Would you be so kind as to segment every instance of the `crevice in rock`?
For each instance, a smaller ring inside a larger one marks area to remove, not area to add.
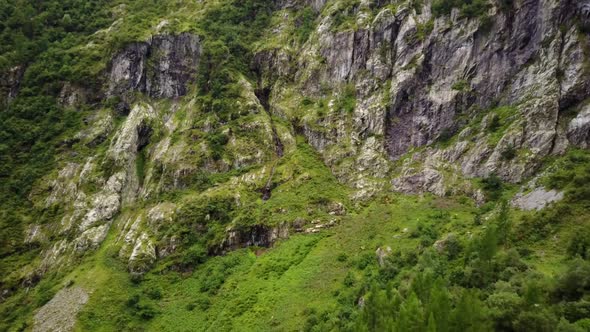
[[[271,89],[267,87],[263,88],[259,88],[255,90],[255,94],[266,113],[268,115],[271,127],[272,135],[275,148],[275,152],[278,158],[283,157],[284,153],[284,146],[279,137],[270,110],[270,106],[269,101],[270,97]],[[262,199],[265,201],[270,199],[272,195],[272,181],[277,163],[275,162],[272,167],[269,177],[266,184],[262,190]]]
[[[273,188],[272,183],[272,179],[273,179],[276,167],[276,162],[272,167],[269,178],[268,178],[267,182],[262,190],[262,197],[263,201],[266,201],[270,199],[272,195],[272,190]]]
[[[153,130],[149,124],[142,122],[137,128],[137,133],[138,137],[137,144],[137,152],[139,152],[143,150],[150,142],[151,135],[153,131]]]
[[[269,117],[269,121],[270,121],[273,139],[275,147],[275,152],[279,158],[283,156],[284,152],[284,146],[279,137],[270,111],[270,106],[269,102],[271,90],[268,88],[260,88],[255,90],[255,94],[259,101],[262,106]]]
[[[145,147],[149,145],[151,137],[153,130],[147,123],[141,122],[137,129],[137,133],[138,137],[137,142],[137,151],[135,163],[136,163],[136,173],[138,181],[140,186],[143,186],[145,177],[145,165],[147,157]]]

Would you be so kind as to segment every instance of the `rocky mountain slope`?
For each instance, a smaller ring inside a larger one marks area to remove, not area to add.
[[[219,1],[155,4],[148,1],[103,2],[96,30],[84,31],[59,11],[64,34],[30,60],[18,56],[20,39],[0,57],[2,117],[2,214],[1,330],[110,330],[124,326],[130,330],[240,330],[386,330],[523,330],[588,329],[588,293],[587,272],[590,162],[590,66],[590,2],[549,0],[395,1],[341,0],[323,1]],[[2,28],[13,35],[20,29],[34,41],[17,22]],[[447,305],[433,303],[438,293],[447,295]],[[281,297],[285,312],[271,304]],[[51,9],[35,8],[41,16]],[[316,296],[308,305],[300,300]],[[480,308],[466,315],[467,307]]]

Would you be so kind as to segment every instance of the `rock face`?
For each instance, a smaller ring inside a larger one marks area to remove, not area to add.
[[[327,4],[323,11],[334,15],[323,15],[316,31],[318,42],[306,44],[297,61],[295,80],[308,99],[329,98],[328,111],[319,116],[310,113],[302,118],[303,133],[341,180],[368,194],[375,188],[380,188],[391,169],[390,162],[406,158],[419,148],[430,147],[416,159],[412,169],[403,169],[390,186],[394,190],[406,192],[430,192],[443,195],[458,184],[474,196],[478,195],[460,178],[485,177],[495,173],[505,180],[516,183],[534,174],[545,155],[562,153],[569,143],[587,147],[587,115],[583,113],[571,123],[566,136],[560,125],[564,109],[578,108],[581,102],[590,96],[590,75],[584,50],[590,46],[587,36],[573,21],[589,21],[588,1],[531,0],[514,2],[512,8],[491,10],[485,25],[480,18],[462,18],[455,10],[450,17],[434,17],[431,11],[431,2],[427,1],[420,12],[400,4],[395,12],[386,7],[376,10],[366,1],[354,7],[355,29],[341,29],[332,17],[341,10],[339,3]],[[353,86],[356,106],[350,115],[344,114],[338,105],[346,86]],[[266,52],[264,63],[279,64],[284,60],[281,51],[274,50],[274,59]],[[446,148],[436,147],[437,143],[459,133],[457,142]],[[501,117],[501,129],[489,129],[494,117]],[[497,105],[510,107],[510,112],[497,111]],[[508,150],[516,150],[516,157],[505,158]],[[449,183],[448,171],[458,176]],[[281,101],[281,95],[277,93],[274,100]],[[377,144],[368,144],[373,137]],[[364,167],[368,160],[373,167]],[[274,90],[281,90],[278,82]]]
[[[564,193],[553,190],[547,191],[543,188],[537,188],[526,194],[517,194],[513,200],[512,204],[520,209],[529,211],[532,210],[541,210],[546,206],[551,203],[561,201],[564,197]]]
[[[269,194],[284,182],[309,181],[288,156],[298,148],[297,135],[303,135],[339,180],[353,188],[352,200],[362,200],[384,191],[466,195],[483,204],[485,198],[469,178],[497,175],[516,184],[535,174],[545,157],[562,153],[570,146],[590,148],[590,108],[585,100],[590,97],[589,43],[590,1],[514,0],[511,9],[490,8],[488,19],[463,17],[456,9],[450,16],[434,17],[431,11],[432,1],[424,0],[421,11],[401,0],[395,10],[384,1],[355,1],[277,0],[271,3],[281,17],[279,25],[268,30],[273,42],[260,41],[249,67],[256,78],[236,73],[231,116],[204,111],[189,90],[196,77],[202,52],[201,37],[189,33],[155,35],[147,41],[132,43],[113,56],[106,71],[106,98],[101,105],[111,105],[86,118],[89,125],[74,137],[88,152],[87,159],[63,157],[59,168],[40,185],[38,197],[32,197],[38,207],[64,212],[59,222],[27,228],[26,242],[42,245],[41,262],[34,273],[40,274],[99,247],[110,232],[116,232],[119,255],[133,275],[148,271],[156,260],[170,255],[187,243],[172,225],[178,212],[188,203],[179,198],[169,202],[183,188],[200,197],[228,195],[238,211],[248,204],[252,192],[264,188]],[[208,249],[217,253],[248,246],[267,246],[289,235],[290,222],[295,230],[311,234],[335,225],[348,206],[344,201],[327,206],[328,222],[309,221],[314,225],[305,228],[305,215],[293,220],[255,220],[239,225],[239,217],[214,226],[222,233]],[[317,16],[316,26],[305,43],[284,37],[301,23],[297,11],[310,6]],[[538,209],[561,198],[563,194],[537,189],[514,200],[521,209]],[[90,102],[88,92],[77,86],[65,84],[59,97],[63,106],[73,107]],[[24,69],[16,68],[0,80],[0,95],[15,97]],[[211,214],[207,214],[189,231],[207,235]],[[213,184],[206,181],[220,173],[227,182]],[[382,248],[376,253],[381,263],[390,250]],[[162,21],[155,31],[171,28],[170,22]],[[293,211],[269,210],[272,217]],[[336,18],[343,13],[349,16],[344,21]]]
[[[232,228],[228,229],[226,238],[220,247],[220,252],[251,246],[268,247],[278,240],[281,239],[285,239],[289,237],[289,227],[287,223],[272,227],[264,225],[254,225],[250,227],[236,229]]]
[[[20,83],[25,72],[25,68],[20,66],[16,66],[8,70],[7,74],[0,77],[0,106],[4,106],[4,104],[9,102],[17,96],[20,87]]]
[[[567,134],[568,139],[572,144],[582,148],[590,148],[590,106],[586,106],[570,123],[568,127]]]
[[[130,44],[121,52],[115,56],[110,65],[108,95],[113,96],[126,94],[133,91],[142,92],[154,98],[172,98],[186,95],[188,82],[196,74],[201,52],[201,44],[198,36],[187,33],[176,35],[158,35],[146,42]]]

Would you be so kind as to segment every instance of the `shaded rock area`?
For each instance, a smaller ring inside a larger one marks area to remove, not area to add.
[[[16,97],[19,91],[21,81],[25,72],[25,68],[21,66],[17,66],[8,70],[7,74],[0,76],[0,106],[2,106],[10,101]]]
[[[568,127],[567,136],[569,140],[572,144],[582,148],[590,148],[590,106],[586,106],[570,123]]]
[[[34,321],[33,332],[65,332],[73,330],[76,320],[76,316],[89,299],[88,293],[80,287],[73,286],[61,290],[46,304],[40,309],[34,317]]]
[[[177,35],[156,35],[146,42],[134,43],[128,46],[114,57],[110,65],[110,69],[108,93],[109,96],[123,96],[132,91],[142,92],[154,98],[172,98],[182,96],[187,93],[187,85],[196,72],[201,54],[201,42],[198,36],[187,33]]]
[[[275,242],[280,239],[285,239],[289,237],[289,226],[286,222],[274,227],[263,225],[255,225],[247,227],[233,228],[228,229],[226,238],[220,246],[219,251],[222,252],[250,246],[267,247],[271,246]]]

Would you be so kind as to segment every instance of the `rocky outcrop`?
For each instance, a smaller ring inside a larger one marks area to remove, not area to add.
[[[590,105],[586,105],[580,112],[569,124],[567,130],[567,137],[571,144],[583,148],[590,148]]]
[[[150,269],[157,258],[156,250],[155,246],[145,231],[137,240],[130,257],[129,258],[129,271],[133,274],[142,274]]]
[[[8,69],[7,72],[0,75],[0,105],[4,106],[3,105],[9,102],[16,97],[19,91],[20,87],[20,83],[22,79],[25,72],[25,67],[21,66],[15,66],[15,67]]]
[[[230,192],[238,206],[263,187],[265,199],[272,200],[271,190],[303,176],[296,167],[298,157],[289,154],[300,144],[294,136],[303,135],[339,180],[355,189],[351,199],[362,200],[383,191],[467,195],[483,204],[484,196],[468,178],[496,175],[515,184],[535,174],[545,156],[563,153],[569,144],[587,149],[590,145],[590,111],[583,101],[590,97],[590,75],[587,64],[588,35],[574,21],[589,22],[589,1],[515,0],[512,10],[491,9],[487,20],[459,16],[456,10],[448,17],[433,17],[428,0],[420,12],[403,2],[394,9],[383,1],[359,1],[343,11],[344,1],[278,0],[273,2],[284,19],[269,34],[273,42],[256,44],[250,67],[256,79],[235,73],[235,100],[230,100],[233,114],[226,118],[216,112],[203,112],[196,97],[188,94],[201,58],[201,39],[194,34],[157,35],[144,42],[131,43],[113,57],[108,67],[105,108],[85,118],[86,127],[72,139],[86,150],[100,147],[87,156],[60,159],[60,169],[49,176],[35,195],[37,207],[63,211],[61,222],[26,229],[26,242],[42,245],[41,273],[100,246],[110,231],[116,231],[119,254],[132,274],[143,274],[160,258],[171,255],[184,244],[180,235],[165,229],[173,222],[177,203],[162,203],[171,197],[160,194],[185,189],[198,197],[216,190]],[[244,225],[230,218],[212,250],[215,254],[247,246],[267,247],[290,234],[287,222],[269,225],[262,219]],[[340,202],[323,208],[327,216],[303,216],[294,220],[294,230],[315,234],[336,225],[347,208]],[[279,35],[292,33],[300,18],[292,12],[307,6],[319,11],[316,28],[305,42]],[[536,190],[517,197],[514,204],[524,209],[538,209],[561,198],[563,194]],[[65,84],[59,101],[68,108],[88,101],[85,90]],[[18,91],[19,74],[6,79],[11,91]],[[174,24],[163,20],[155,30],[169,29]],[[381,263],[390,250],[381,248],[377,253]],[[238,175],[225,174],[218,183],[215,174],[233,171]],[[129,98],[137,93],[146,95],[140,98]],[[343,12],[351,15],[342,23]],[[155,101],[150,99],[169,98],[175,100]]]
[[[158,35],[145,42],[131,44],[113,58],[110,65],[108,91],[108,96],[123,96],[133,91],[142,92],[154,98],[172,98],[182,96],[187,93],[188,85],[196,72],[201,54],[201,42],[198,36],[187,33],[177,35]]]
[[[535,173],[544,155],[563,152],[568,144],[558,126],[563,110],[575,106],[590,96],[590,72],[586,68],[588,39],[574,22],[579,19],[587,20],[587,4],[553,0],[515,1],[511,10],[491,10],[485,25],[481,19],[461,17],[456,10],[450,17],[432,17],[429,0],[419,14],[413,8],[400,5],[395,13],[388,7],[379,9],[372,20],[367,19],[371,7],[363,1],[353,12],[357,29],[342,29],[336,26],[333,18],[338,10],[339,3],[328,5],[316,31],[318,42],[308,44],[300,54],[295,79],[309,99],[329,98],[329,111],[319,116],[309,114],[302,117],[304,135],[313,146],[320,151],[336,175],[343,181],[358,187],[364,182],[386,177],[388,166],[375,163],[378,175],[363,170],[361,158],[342,164],[342,159],[360,155],[368,151],[363,146],[369,137],[377,137],[379,144],[371,149],[373,155],[396,161],[424,146],[431,146],[422,162],[436,160],[436,167],[423,164],[410,171],[404,171],[393,183],[394,189],[406,192],[429,191],[440,195],[447,191],[448,182],[440,168],[444,164],[461,165],[459,175],[466,177],[485,177],[495,174],[510,182],[519,182]],[[342,86],[355,87],[356,106],[350,117],[343,115],[335,108]],[[511,114],[503,114],[504,127],[492,134],[485,121],[477,122],[498,105],[512,106]],[[585,145],[585,119],[582,113],[570,126],[567,137],[577,145]],[[435,148],[436,143],[456,135],[463,129],[469,129],[448,149]],[[516,156],[511,155],[508,150],[517,151]]]
[[[251,246],[268,247],[278,240],[281,239],[285,239],[289,237],[289,226],[286,222],[274,227],[265,225],[257,225],[237,227],[230,227],[226,232],[227,234],[226,238],[220,246],[220,252],[224,252],[228,250],[234,250],[240,248]]]
[[[392,251],[392,248],[388,246],[386,247],[379,247],[376,251],[375,253],[379,264],[381,267],[385,266],[387,257],[391,255]]]
[[[526,211],[535,210],[540,210],[544,208],[551,203],[558,202],[564,198],[564,193],[555,190],[551,190],[547,191],[545,188],[540,187],[534,189],[527,193],[520,193],[516,194],[512,202],[512,205]]]

